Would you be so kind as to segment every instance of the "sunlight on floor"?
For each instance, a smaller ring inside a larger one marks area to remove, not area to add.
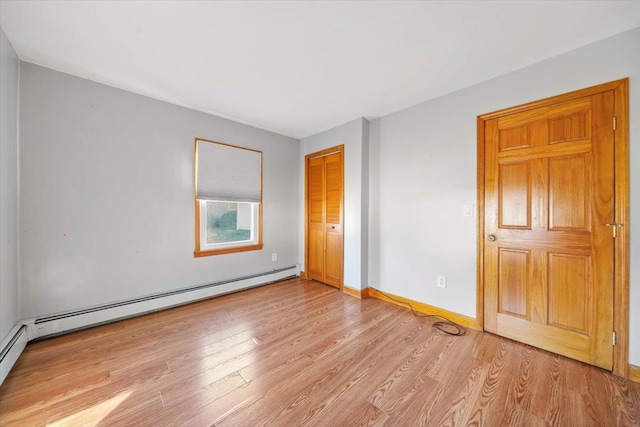
[[[124,401],[130,396],[133,390],[129,390],[121,393],[101,403],[92,406],[55,422],[48,424],[50,426],[72,426],[74,425],[86,427],[95,427]]]

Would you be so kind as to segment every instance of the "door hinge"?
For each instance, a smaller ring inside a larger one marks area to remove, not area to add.
[[[606,223],[608,224],[604,224],[608,227],[612,227],[612,232],[613,238],[616,238],[617,236],[618,229],[621,227],[623,227],[623,224],[613,223]]]
[[[613,118],[613,130],[615,131],[617,128],[617,119],[615,115]]]
[[[617,343],[617,336],[616,331],[613,331],[612,334],[612,344],[615,346]]]

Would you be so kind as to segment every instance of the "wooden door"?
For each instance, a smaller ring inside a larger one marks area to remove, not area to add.
[[[612,370],[613,350],[614,228],[607,225],[615,223],[614,200],[614,91],[611,90],[493,118],[486,121],[484,131],[485,145],[484,184],[485,188],[484,239],[484,328],[488,331],[607,369]]]
[[[307,194],[307,273],[309,278],[340,288],[342,284],[343,241],[343,161],[342,146],[306,156]]]

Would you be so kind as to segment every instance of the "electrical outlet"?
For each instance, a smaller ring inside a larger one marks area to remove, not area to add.
[[[440,275],[438,275],[437,278],[437,286],[441,288],[446,288],[447,280],[446,276]]]
[[[272,261],[277,261],[277,253],[273,252],[271,257]]]

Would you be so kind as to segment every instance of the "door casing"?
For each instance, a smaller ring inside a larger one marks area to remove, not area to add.
[[[477,167],[478,241],[476,316],[478,327],[484,329],[484,256],[485,234],[484,226],[485,220],[485,188],[484,184],[485,170],[485,121],[495,118],[603,92],[614,91],[615,100],[614,105],[615,129],[614,138],[615,222],[623,225],[614,242],[614,280],[613,323],[616,334],[616,343],[613,347],[613,374],[629,378],[628,354],[629,292],[629,207],[628,104],[628,78],[607,83],[528,103],[477,116]]]

